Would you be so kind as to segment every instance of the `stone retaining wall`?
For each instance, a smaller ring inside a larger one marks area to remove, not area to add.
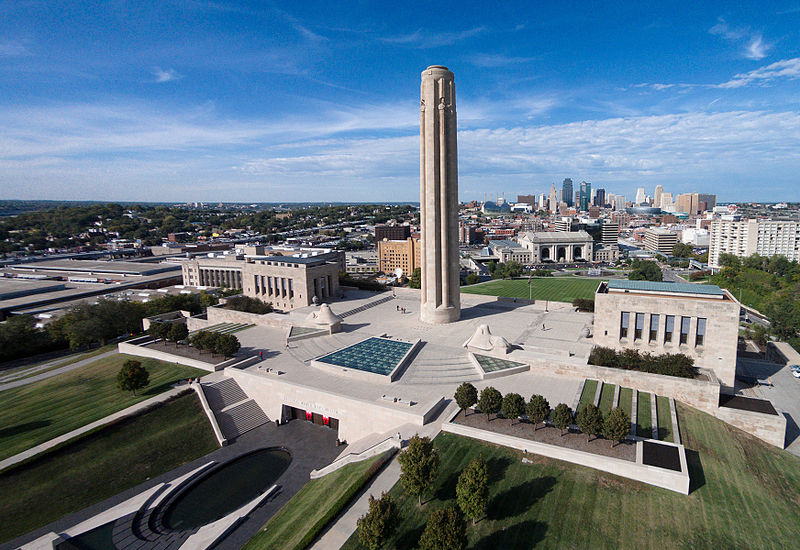
[[[277,313],[259,314],[250,313],[227,309],[217,306],[207,308],[206,315],[210,326],[215,324],[226,323],[253,324],[253,325],[287,329],[293,324],[292,320],[289,316]]]
[[[213,364],[179,355],[161,351],[128,342],[122,342],[118,344],[118,352],[141,357],[146,357],[179,364],[211,372],[221,370],[228,366],[241,360],[241,357],[235,357],[219,364]]]
[[[776,408],[778,414],[774,415],[726,407],[718,407],[713,414],[718,418],[768,443],[783,449],[785,445],[785,438],[787,422],[786,418],[782,412]]]

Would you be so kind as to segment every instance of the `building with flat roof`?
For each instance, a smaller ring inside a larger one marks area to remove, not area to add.
[[[343,252],[326,249],[309,249],[257,246],[244,248],[244,254],[236,256],[208,257],[193,258],[180,261],[184,285],[210,286],[242,289],[244,295],[271,303],[276,309],[287,310],[310,305],[337,297],[339,293],[338,273],[345,270],[345,256]]]
[[[398,269],[402,269],[405,276],[410,276],[417,267],[421,267],[421,259],[420,240],[409,237],[404,240],[383,240],[377,242],[378,254],[378,271],[385,273],[391,273]]]
[[[530,265],[532,256],[530,251],[518,243],[510,240],[490,240],[488,246],[492,253],[498,258],[500,263],[505,263],[511,261],[517,262],[523,265]]]
[[[393,224],[380,224],[375,225],[374,232],[375,241],[377,242],[384,239],[391,240],[404,240],[411,237],[411,228],[409,225]]]
[[[593,261],[594,240],[586,231],[576,231],[572,232],[562,231],[556,232],[525,232],[520,235],[519,243],[531,252],[531,263],[535,264],[544,263],[569,263],[577,261]]]
[[[678,236],[676,232],[657,227],[651,227],[646,230],[644,240],[645,250],[653,252],[658,252],[667,256],[672,255],[672,250],[674,246],[678,241]]]
[[[709,266],[713,268],[719,268],[719,258],[721,254],[730,254],[740,257],[745,257],[755,254],[769,257],[780,254],[790,260],[800,261],[800,222],[794,221],[757,220],[736,221],[715,220],[711,225],[709,248]]]
[[[634,349],[655,354],[682,353],[694,359],[697,366],[712,369],[724,387],[732,390],[735,381],[740,304],[729,292],[716,286],[679,283],[620,280],[613,279],[600,284],[595,295],[595,328],[594,341],[597,345],[620,349]]]

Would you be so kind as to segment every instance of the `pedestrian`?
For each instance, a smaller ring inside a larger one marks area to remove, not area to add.
[[[543,322],[542,329],[544,331],[546,330],[545,325]]]
[[[400,312],[398,311],[400,311],[400,306],[398,305],[396,305],[396,311]]]
[[[289,349],[289,341],[290,340],[286,339],[285,344],[285,349]]]
[[[259,354],[259,359],[262,360],[263,360],[263,351],[260,351]]]
[[[398,430],[397,435],[397,439],[400,440],[402,439],[401,436],[400,432]]]

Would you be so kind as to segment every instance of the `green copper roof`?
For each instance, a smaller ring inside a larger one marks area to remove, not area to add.
[[[715,285],[692,284],[686,283],[664,282],[659,282],[632,280],[622,280],[612,279],[608,281],[608,288],[612,289],[638,291],[661,292],[703,295],[723,296],[724,294],[721,288]]]

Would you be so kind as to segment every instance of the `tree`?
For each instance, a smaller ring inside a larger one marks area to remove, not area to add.
[[[594,312],[594,308],[595,304],[593,299],[577,298],[573,300],[572,304],[578,311],[587,312]]]
[[[555,427],[561,430],[561,434],[563,437],[564,430],[568,429],[573,422],[573,414],[571,408],[563,403],[559,403],[553,411],[552,417],[553,423]]]
[[[172,323],[169,327],[167,338],[172,341],[177,343],[179,341],[185,340],[188,336],[188,330],[187,326],[183,323]]]
[[[235,354],[240,348],[240,343],[237,337],[232,334],[220,334],[217,338],[213,349],[215,353],[229,357]]]
[[[512,420],[517,419],[522,415],[525,414],[525,401],[519,394],[511,392],[505,395],[502,400],[501,409],[504,417]]]
[[[170,329],[170,324],[159,321],[152,321],[147,331],[150,336],[154,338],[159,339],[166,340],[168,333]]]
[[[456,499],[459,507],[466,516],[471,518],[474,526],[476,521],[485,515],[488,504],[489,493],[488,484],[488,473],[487,464],[480,455],[472,460],[459,476],[456,488]]]
[[[421,268],[415,268],[412,273],[408,283],[410,288],[418,289],[421,288]]]
[[[376,499],[370,494],[368,505],[368,512],[357,520],[358,537],[361,543],[371,550],[378,550],[385,544],[386,540],[392,536],[396,530],[398,522],[397,507],[389,494],[383,492],[380,499]]]
[[[534,425],[534,430],[536,430],[536,425],[545,421],[550,416],[551,410],[548,401],[542,395],[534,394],[531,398],[527,405],[526,411],[529,419]]]
[[[236,295],[227,299],[224,307],[228,309],[255,314],[266,314],[273,311],[273,307],[271,303],[265,303],[258,299],[242,295]]]
[[[616,442],[622,441],[631,431],[630,418],[626,412],[618,407],[611,410],[604,420],[602,433],[604,437],[612,442],[612,449]]]
[[[455,400],[459,407],[459,408],[463,410],[466,417],[466,410],[477,403],[478,397],[477,389],[471,383],[465,382],[460,385],[457,389],[454,396]]]
[[[466,276],[465,281],[467,285],[472,285],[477,283],[480,282],[480,278],[477,274],[473,273],[470,273]]]
[[[439,463],[439,457],[429,437],[421,437],[417,434],[409,440],[408,447],[397,456],[401,467],[400,479],[404,488],[409,494],[418,496],[418,504],[421,505],[421,497],[431,486],[434,482]]]
[[[466,525],[463,517],[457,508],[450,506],[443,509],[432,512],[429,517],[419,542],[420,550],[463,550],[467,547]]]
[[[657,263],[653,261],[634,259],[631,265],[632,270],[630,272],[628,278],[631,280],[663,281],[663,274]]]
[[[498,413],[501,409],[502,403],[502,393],[490,386],[481,391],[478,403],[478,407],[483,413],[487,414],[487,422],[489,419],[489,415]]]
[[[146,387],[149,382],[149,374],[145,367],[143,367],[139,361],[133,360],[126,360],[117,376],[117,382],[120,389],[124,391],[131,391],[135,396],[137,390]]]
[[[692,257],[694,252],[693,248],[690,244],[686,244],[679,242],[673,246],[672,251],[672,255],[676,257],[683,258],[688,258]]]
[[[592,404],[588,404],[581,409],[576,416],[576,422],[581,431],[587,435],[587,443],[589,440],[590,436],[598,436],[602,431],[604,426],[603,421],[603,417],[600,409]]]

